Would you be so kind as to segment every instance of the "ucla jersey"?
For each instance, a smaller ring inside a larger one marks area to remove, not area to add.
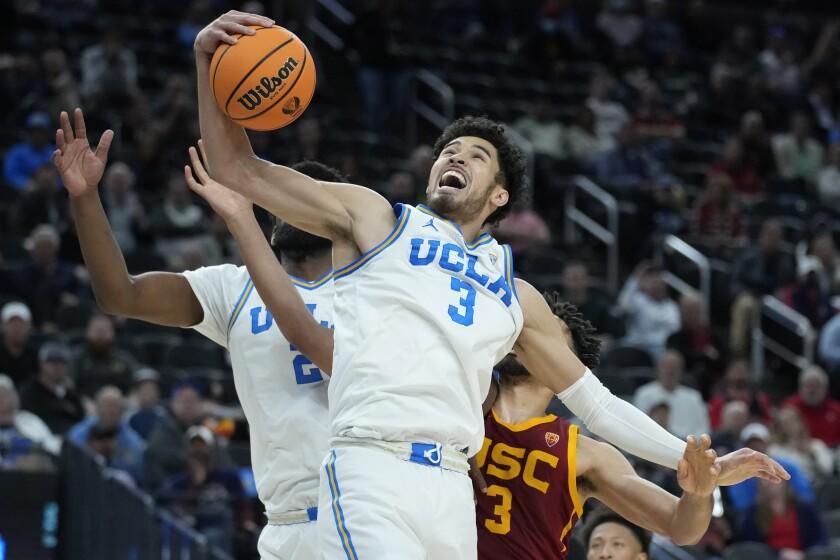
[[[250,427],[252,465],[259,496],[269,515],[317,507],[320,464],[328,450],[328,423],[326,379],[318,369],[283,337],[256,290],[245,267],[221,265],[184,273],[204,311],[204,320],[193,328],[229,350],[237,393]],[[331,326],[333,290],[331,274],[315,282],[309,283],[292,278],[307,306],[322,325]]]
[[[512,347],[522,327],[522,313],[513,283],[510,247],[499,245],[487,232],[468,244],[458,226],[422,206],[396,205],[397,222],[393,231],[383,242],[334,274],[335,302],[335,344],[333,374],[329,388],[331,431],[334,436],[364,437],[394,441],[437,442],[474,453],[480,449],[483,439],[482,403],[488,392],[492,368]]]

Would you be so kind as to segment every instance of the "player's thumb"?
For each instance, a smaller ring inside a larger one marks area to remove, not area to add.
[[[679,479],[684,480],[688,475],[688,462],[684,459],[680,459],[677,466],[677,475]]]

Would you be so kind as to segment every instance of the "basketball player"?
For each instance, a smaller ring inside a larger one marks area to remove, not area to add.
[[[583,541],[586,552],[586,560],[648,560],[651,541],[650,533],[630,523],[620,516],[606,509],[602,509],[588,515],[583,535]]]
[[[696,543],[707,529],[712,511],[712,492],[717,484],[734,484],[744,479],[746,454],[742,451],[717,459],[707,434],[698,439],[691,437],[678,467],[678,480],[685,493],[679,499],[637,475],[625,457],[613,446],[579,435],[577,427],[556,416],[544,413],[555,393],[529,374],[512,353],[496,366],[499,373],[499,390],[497,399],[485,420],[484,445],[475,459],[487,485],[486,493],[477,493],[478,558],[489,560],[515,558],[525,560],[564,560],[571,531],[582,513],[583,502],[594,497],[631,522],[666,536],[679,545]],[[589,368],[597,365],[600,341],[591,334],[595,331],[571,304],[560,303],[556,294],[545,297],[565,333],[564,340]]]
[[[314,180],[289,168],[265,162],[254,155],[245,132],[217,108],[208,81],[210,57],[221,42],[236,44],[235,34],[253,34],[247,25],[268,25],[274,22],[247,14],[228,12],[200,31],[195,42],[200,121],[212,177],[248,197],[290,224],[333,241],[335,344],[329,393],[332,445],[321,481],[319,531],[323,558],[392,558],[395,550],[404,558],[475,558],[474,508],[466,458],[481,450],[483,436],[481,406],[490,384],[490,371],[512,348],[532,374],[555,393],[593,432],[636,455],[675,469],[687,446],[629,404],[614,397],[563,343],[561,327],[537,289],[514,277],[510,249],[500,245],[485,231],[488,224],[502,218],[524,188],[524,159],[497,124],[482,118],[463,118],[449,126],[438,140],[427,190],[429,207],[391,206],[378,193],[360,186]],[[767,459],[764,465],[768,479],[787,475],[781,467]]]
[[[152,272],[133,276],[128,273],[124,259],[110,229],[97,189],[104,170],[113,133],[106,131],[94,153],[88,145],[82,112],[76,109],[74,130],[66,113],[61,113],[61,129],[57,130],[54,162],[68,191],[80,243],[98,303],[105,312],[162,325],[193,328],[230,351],[236,390],[250,426],[252,464],[259,496],[266,508],[269,523],[260,536],[259,551],[264,560],[310,560],[318,557],[316,520],[320,464],[328,448],[326,385],[320,370],[303,354],[307,341],[293,338],[307,320],[315,326],[332,322],[332,294],[330,242],[278,222],[272,231],[272,243],[289,275],[279,265],[255,220],[250,202],[232,192],[226,197],[206,197],[222,216],[242,249],[246,263],[259,256],[258,265],[267,268],[270,279],[287,289],[270,292],[281,298],[296,298],[295,307],[280,299],[267,300],[273,309],[302,309],[301,315],[288,312],[270,314],[244,268],[228,264],[180,273]],[[337,172],[319,164],[306,162],[294,168],[326,181],[342,181]],[[272,326],[274,322],[298,345],[299,351]]]

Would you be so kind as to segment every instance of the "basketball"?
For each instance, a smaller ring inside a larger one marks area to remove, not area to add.
[[[245,128],[260,131],[275,130],[289,125],[302,115],[312,99],[316,85],[316,71],[314,62],[306,46],[295,34],[279,26],[267,27],[250,26],[257,31],[254,35],[237,36],[239,40],[235,45],[222,45],[215,51],[209,70],[210,84],[218,106],[228,117]]]

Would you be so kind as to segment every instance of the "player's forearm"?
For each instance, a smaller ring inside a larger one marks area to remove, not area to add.
[[[123,255],[112,231],[97,191],[93,189],[85,195],[70,197],[70,204],[82,253],[97,303],[104,312],[115,314],[128,314],[131,298],[132,280],[128,272]]]
[[[683,546],[696,544],[702,538],[709,526],[713,505],[713,500],[711,496],[699,496],[695,494],[684,493],[677,503],[669,527],[668,536],[675,544]]]
[[[255,157],[245,130],[229,119],[218,107],[214,98],[210,84],[209,67],[211,58],[208,54],[195,50],[197,78],[197,90],[200,128],[208,158],[208,171],[213,177],[226,184],[232,183],[231,178],[241,179],[241,173],[238,168],[248,165]]]
[[[250,274],[258,293],[267,306],[284,337],[325,373],[331,374],[333,348],[333,336],[331,330],[320,325],[306,307],[300,295],[276,257],[264,236],[252,212],[251,213],[228,220],[228,227],[237,243],[244,263]]]

